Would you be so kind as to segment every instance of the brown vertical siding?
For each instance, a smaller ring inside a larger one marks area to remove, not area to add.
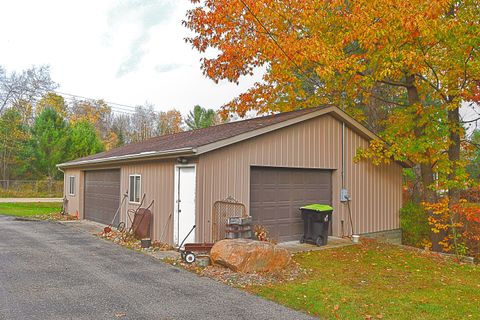
[[[173,195],[174,181],[174,160],[164,160],[166,161],[143,162],[136,164],[125,164],[120,166],[121,172],[120,192],[122,198],[128,189],[128,180],[130,174],[141,174],[141,194],[146,194],[144,206],[148,205],[154,199],[154,204],[151,209],[153,214],[152,237],[154,239],[172,243],[173,237],[173,211],[174,199]],[[66,169],[64,179],[64,193],[69,201],[69,213],[74,214],[78,210],[80,219],[84,217],[83,208],[83,189],[84,169]],[[128,197],[122,205],[120,213],[121,221],[128,221],[127,214],[127,210],[137,208],[137,204],[128,203]],[[68,196],[68,177],[72,175],[76,177],[76,191],[75,196]],[[107,169],[110,167],[95,167],[95,170]],[[163,231],[163,240],[159,238]]]
[[[83,187],[82,178],[83,176],[81,170],[77,169],[66,169],[64,172],[64,195],[68,200],[68,213],[75,216],[78,210],[79,218],[83,218],[83,212],[81,212],[81,204],[83,200]],[[69,195],[69,177],[75,176],[75,193],[73,196]]]
[[[153,199],[155,204],[151,208],[153,215],[152,238],[158,240],[171,243],[173,240],[173,221],[174,199],[174,167],[175,163],[172,159],[167,161],[157,161],[148,163],[128,164],[121,166],[121,195],[125,194],[128,189],[129,175],[134,174],[141,174],[141,195],[146,194],[145,198],[144,207],[148,206]],[[127,198],[124,203],[121,213],[122,221],[129,220],[126,216],[127,210],[137,208],[138,204],[133,204],[129,203]],[[163,231],[163,239],[160,238]]]
[[[215,201],[232,196],[249,207],[250,173],[250,166],[306,167],[310,168],[333,169],[332,179],[334,215],[333,234],[337,236],[342,235],[340,220],[344,220],[345,234],[350,234],[348,207],[339,201],[339,196],[341,185],[341,140],[342,124],[332,116],[326,115],[223,148],[201,155],[197,167],[197,178],[200,182],[197,200],[197,214],[200,218],[200,228],[206,232],[199,232],[200,237],[205,233],[205,238],[197,239],[201,241],[210,239],[212,207]],[[350,192],[352,217],[356,234],[399,228],[399,210],[401,206],[401,166],[396,163],[378,166],[365,161],[354,163],[353,159],[358,148],[368,146],[368,141],[347,127],[345,140],[346,144],[346,186]]]

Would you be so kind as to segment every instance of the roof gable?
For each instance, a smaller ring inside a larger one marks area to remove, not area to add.
[[[69,167],[100,163],[124,161],[132,159],[188,155],[197,155],[212,151],[219,148],[251,138],[323,115],[329,114],[346,124],[360,135],[370,140],[379,137],[335,106],[306,109],[227,123],[206,128],[156,137],[139,142],[126,145],[111,150],[57,165],[61,167]]]
[[[311,119],[328,114],[331,115],[338,120],[345,123],[356,132],[368,140],[375,139],[379,139],[379,137],[341,110],[335,107],[326,107],[324,108],[306,109],[312,111],[307,113],[298,114],[294,117],[284,119],[280,122],[272,123],[271,125],[260,127],[254,130],[248,131],[222,140],[216,141],[206,145],[200,146],[196,149],[196,154],[206,153],[225,146],[252,138],[270,132]]]

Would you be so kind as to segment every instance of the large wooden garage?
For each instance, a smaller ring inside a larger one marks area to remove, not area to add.
[[[328,203],[334,208],[330,231],[333,236],[399,231],[399,211],[402,205],[402,170],[408,163],[394,162],[377,166],[368,161],[354,162],[358,148],[368,148],[370,141],[378,137],[337,107],[306,109],[227,123],[207,128],[160,136],[58,165],[65,173],[65,194],[69,201],[69,210],[73,215],[77,210],[80,217],[110,224],[122,194],[130,193],[120,210],[119,220],[128,222],[127,211],[138,207],[140,198],[145,194],[145,205],[154,202],[151,208],[153,215],[152,236],[156,240],[177,244],[195,224],[197,226],[188,241],[213,241],[214,203],[231,197],[242,204],[255,223],[266,227],[272,239],[278,241],[298,241],[302,233],[299,207],[313,203]],[[342,202],[339,195],[343,186],[348,192],[350,202]]]

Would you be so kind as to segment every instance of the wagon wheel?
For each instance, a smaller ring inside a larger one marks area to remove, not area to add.
[[[117,229],[119,232],[123,232],[125,229],[125,222],[120,222],[117,227]]]
[[[324,245],[324,237],[320,235],[320,237],[319,235],[316,239],[316,244],[317,246],[321,246]]]
[[[184,259],[186,263],[190,264],[194,262],[195,262],[196,258],[195,254],[192,252],[185,252],[185,256]]]

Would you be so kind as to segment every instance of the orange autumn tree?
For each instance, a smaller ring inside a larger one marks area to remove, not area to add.
[[[455,216],[454,204],[460,201],[459,191],[469,183],[461,153],[469,148],[462,144],[465,135],[459,110],[462,102],[475,96],[480,73],[479,53],[480,43],[480,6],[477,0],[457,1],[345,0],[190,0],[196,7],[188,11],[185,25],[195,33],[187,41],[206,56],[201,60],[204,73],[216,82],[225,79],[237,83],[241,77],[252,74],[259,68],[263,70],[263,78],[250,89],[223,106],[223,114],[236,113],[243,117],[249,110],[264,113],[306,108],[327,104],[340,105],[343,97],[348,112],[361,121],[368,120],[378,113],[383,116],[374,122],[383,140],[372,142],[372,149],[359,151],[359,158],[368,158],[378,163],[409,159],[415,163],[420,183],[420,200],[427,204],[439,203],[441,196],[439,189],[447,192],[442,194],[448,198],[450,218]],[[438,251],[449,230],[457,224],[445,222],[447,231],[432,234],[433,247]]]

